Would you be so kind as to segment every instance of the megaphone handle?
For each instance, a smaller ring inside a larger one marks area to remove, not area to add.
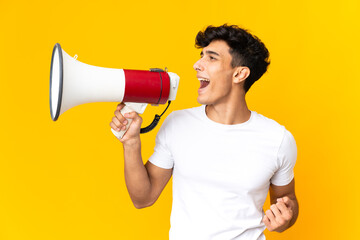
[[[127,119],[128,122],[126,126],[126,129],[124,130],[118,131],[120,132],[113,130],[111,127],[111,130],[115,136],[119,139],[121,139],[128,129],[132,121],[132,119]],[[128,106],[126,105],[125,104],[124,108],[121,109],[120,113],[123,115],[125,115],[125,113],[133,112],[134,110]]]

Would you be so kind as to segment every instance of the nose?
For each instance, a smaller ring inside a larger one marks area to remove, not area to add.
[[[193,66],[193,67],[195,70],[196,71],[202,71],[203,69],[202,62],[201,64],[201,59],[199,59]]]

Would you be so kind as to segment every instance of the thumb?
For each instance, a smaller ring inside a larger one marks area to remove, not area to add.
[[[138,115],[134,110],[133,112],[129,112],[124,114],[124,117],[127,118],[131,119],[135,119]]]
[[[128,119],[131,119],[135,122],[140,122],[140,124],[142,123],[142,119],[138,114],[138,113],[134,111],[135,112],[131,112],[124,114],[124,117]]]
[[[123,107],[124,109],[125,104],[123,103],[119,103],[117,106],[117,110],[120,111]]]

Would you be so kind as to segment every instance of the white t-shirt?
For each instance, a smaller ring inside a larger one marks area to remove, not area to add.
[[[241,240],[263,240],[265,227],[262,219],[264,215],[263,206],[266,199],[270,183],[279,186],[288,185],[294,177],[293,170],[296,161],[297,151],[295,140],[289,131],[275,121],[253,111],[249,120],[241,124],[227,125],[214,122],[208,118],[204,106],[172,112],[166,119],[160,129],[156,138],[156,145],[154,154],[150,157],[149,161],[159,167],[169,169],[173,168],[173,202],[171,216],[170,240]]]

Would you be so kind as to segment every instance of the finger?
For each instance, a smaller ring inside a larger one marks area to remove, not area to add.
[[[277,202],[276,205],[282,214],[283,213],[285,212],[288,211],[288,209],[284,202]]]
[[[286,220],[286,221],[291,220],[293,216],[293,212],[292,209],[286,206],[285,203],[281,202],[280,202],[276,204],[280,210],[282,215],[282,218]]]
[[[141,119],[141,117],[135,112],[128,112],[130,113],[127,113],[126,112],[125,117],[129,119],[133,119],[135,121],[139,119]]]
[[[125,117],[128,118],[132,119],[136,117],[136,113],[133,111],[134,112],[129,112],[124,114]]]
[[[291,199],[287,196],[286,196],[282,198],[285,204],[288,205],[291,201]]]
[[[267,210],[265,213],[268,218],[269,218],[270,222],[270,223],[275,222],[275,217],[272,211],[271,210]]]
[[[277,206],[274,204],[273,203],[270,207],[271,211],[272,211],[276,218],[280,218],[281,217],[281,213]]]
[[[286,197],[281,197],[283,198],[279,198],[278,197],[277,202],[283,202],[288,208],[290,206],[291,202],[290,198]]]
[[[124,103],[119,103],[117,106],[117,110],[121,110],[125,105]]]
[[[113,122],[110,122],[110,125],[112,129],[119,132],[120,131],[120,127],[119,129]]]
[[[264,214],[262,221],[266,224],[270,224],[270,222],[269,218],[265,215]]]
[[[295,203],[294,204],[294,200],[293,200],[289,197],[285,196],[287,197],[283,197],[283,200],[285,204],[288,208],[291,207],[289,208],[293,208]]]
[[[120,112],[121,111],[116,110],[114,113],[114,114],[119,121],[120,122],[125,125],[126,125],[128,121],[126,119]]]
[[[269,218],[265,215],[264,214],[263,221],[265,225],[267,229],[268,228],[269,231],[273,230],[271,228],[271,224]]]
[[[112,121],[117,128],[120,128],[124,125],[121,123],[120,122],[115,116],[114,118],[113,116]]]

